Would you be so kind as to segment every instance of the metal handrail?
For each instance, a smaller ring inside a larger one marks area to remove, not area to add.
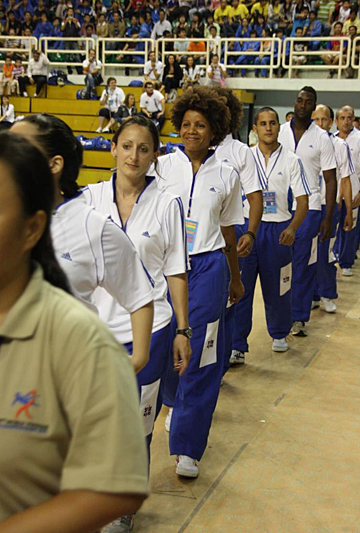
[[[350,63],[350,37],[342,37],[332,36],[324,37],[320,36],[318,37],[303,37],[299,38],[291,37],[286,38],[283,43],[283,49],[282,64],[283,68],[289,70],[289,76],[290,78],[293,70],[337,70],[337,76],[340,80],[342,71],[349,67]],[[298,65],[293,65],[293,57],[298,55],[307,57],[323,55],[325,54],[330,55],[340,55],[341,58],[346,58],[345,64],[341,59],[338,65],[334,65],[330,66],[325,64],[319,65],[308,64]],[[294,42],[298,41],[317,42],[324,42],[333,41],[335,40],[340,42],[340,50],[336,51],[321,49],[314,51],[294,51]],[[289,53],[287,56],[287,45],[289,43]],[[343,46],[346,42],[348,47]],[[344,51],[346,51],[346,55],[344,57]],[[289,62],[286,61],[288,57]]]
[[[211,38],[187,38],[183,39],[177,38],[161,38],[156,41],[156,50],[158,57],[161,49],[161,60],[165,65],[166,56],[172,55],[193,56],[194,58],[204,56],[206,57],[205,63],[197,66],[204,68],[207,68],[210,64],[210,54],[214,51],[219,54],[221,52],[221,48],[220,43],[215,40]],[[205,42],[206,51],[183,51],[179,52],[175,51],[165,51],[165,44],[167,42],[175,44],[175,42],[188,42],[190,45],[190,42]],[[161,42],[164,45],[160,46]],[[182,63],[181,66],[185,66]]]
[[[38,38],[31,36],[28,37],[3,35],[0,39],[0,53],[6,56],[6,53],[10,52],[19,55],[28,57],[28,59],[23,59],[25,65],[27,65],[29,61],[31,53],[33,49],[38,49]],[[29,41],[29,45],[28,48],[13,48],[9,49],[1,44],[7,40],[20,41]],[[2,64],[6,61],[0,59],[0,64]]]
[[[258,38],[254,39],[250,38],[227,38],[225,39],[221,39],[222,48],[224,52],[224,63],[226,68],[235,69],[254,69],[254,64],[241,64],[243,65],[229,64],[228,61],[228,57],[247,55],[253,56],[256,55],[270,56],[270,61],[269,65],[262,64],[256,65],[256,68],[269,70],[269,77],[272,78],[274,69],[278,69],[281,64],[281,53],[282,41],[278,38]],[[255,41],[260,42],[260,44],[267,42],[272,42],[270,51],[263,50],[265,51],[260,50],[256,52],[249,50],[243,50],[237,51],[229,50],[228,44],[232,42],[252,42]],[[275,46],[276,42],[278,46],[277,51]],[[277,53],[277,57],[275,59],[275,52]]]
[[[96,42],[94,38],[82,37],[40,37],[40,50],[41,48],[49,61],[49,64],[58,66],[71,67],[82,66],[83,61],[76,61],[72,62],[66,61],[54,61],[49,59],[49,54],[74,55],[86,55],[86,59],[90,49],[96,49]],[[78,48],[69,50],[63,49],[57,49],[49,48],[49,43],[54,41],[69,42],[78,42]],[[81,48],[81,43],[85,43],[85,48]]]
[[[360,36],[354,38],[354,40],[350,40],[352,46],[351,55],[351,68],[358,71],[358,77],[360,80],[360,65],[359,56],[356,63],[356,46],[360,44]]]
[[[149,38],[140,39],[145,45],[145,50],[141,51],[134,51],[132,50],[128,53],[120,49],[116,50],[107,49],[106,44],[109,43],[120,43],[139,42],[139,39],[125,38],[99,38],[97,41],[97,57],[100,56],[99,52],[101,52],[102,70],[102,75],[105,76],[105,71],[107,67],[112,68],[117,67],[135,69],[142,68],[148,58],[149,52],[154,49],[154,41]],[[144,63],[106,63],[106,56],[123,55],[144,56]]]

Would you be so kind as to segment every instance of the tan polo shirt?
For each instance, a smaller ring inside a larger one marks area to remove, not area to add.
[[[140,415],[138,394],[135,376],[128,356],[97,316],[73,298],[43,280],[41,268],[37,267],[24,293],[12,308],[0,330],[0,521],[12,514],[41,503],[63,490],[82,489],[115,493],[133,493],[146,494],[148,490],[148,468],[143,423]]]

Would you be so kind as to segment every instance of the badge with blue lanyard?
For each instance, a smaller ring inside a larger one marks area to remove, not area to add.
[[[263,192],[263,214],[277,214],[276,192],[268,190],[268,185],[270,177],[277,163],[280,156],[282,149],[281,145],[279,152],[271,169],[268,175],[266,173],[262,165],[261,160],[259,154],[258,147],[256,147],[257,162],[265,180],[266,186],[267,186],[267,190]]]

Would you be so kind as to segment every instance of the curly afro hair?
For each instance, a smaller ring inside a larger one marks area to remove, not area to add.
[[[233,91],[229,88],[222,87],[218,87],[214,89],[218,94],[220,96],[226,98],[226,102],[230,112],[231,118],[229,128],[229,132],[233,134],[237,133],[241,124],[243,117],[243,108],[242,104]]]
[[[222,97],[214,90],[207,87],[199,86],[185,92],[177,98],[172,108],[172,114],[171,119],[173,124],[177,131],[180,131],[184,115],[189,110],[193,110],[199,112],[206,118],[209,123],[214,136],[211,144],[215,146],[221,143],[229,132],[229,127],[231,119],[230,112],[226,104],[226,99]]]

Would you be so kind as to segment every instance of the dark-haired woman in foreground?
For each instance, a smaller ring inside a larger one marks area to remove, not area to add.
[[[215,91],[204,87],[196,87],[177,98],[172,110],[172,123],[180,133],[184,149],[159,158],[158,186],[180,196],[184,204],[188,242],[188,250],[191,257],[191,270],[189,274],[189,321],[194,333],[191,340],[192,356],[187,372],[179,379],[170,428],[170,453],[177,456],[177,474],[189,477],[197,477],[199,471],[195,460],[200,460],[205,450],[212,419],[218,397],[223,369],[224,352],[223,315],[226,269],[230,269],[229,301],[234,304],[242,297],[243,291],[237,259],[234,225],[243,223],[239,174],[225,162],[218,160],[212,147],[221,143],[229,130],[230,114],[225,102]],[[171,405],[171,399],[167,396],[167,405]]]
[[[88,205],[83,194],[78,191],[77,179],[82,161],[82,148],[69,127],[59,118],[44,114],[30,116],[13,126],[12,131],[20,133],[39,143],[46,153],[55,183],[55,210],[52,218],[51,231],[56,255],[60,265],[66,273],[74,294],[89,307],[97,312],[94,293],[98,287],[103,287],[129,314],[129,334],[134,340],[134,349],[132,353],[132,361],[136,372],[140,371],[148,362],[153,313],[153,292],[147,275],[133,245],[120,229],[106,216],[101,215]]]
[[[56,528],[57,533],[92,533],[117,516],[136,512],[148,492],[147,459],[141,418],[139,412],[135,378],[127,355],[96,316],[64,291],[68,290],[66,279],[55,259],[51,243],[49,226],[54,200],[53,181],[46,158],[25,139],[11,132],[0,133],[0,443],[0,533],[48,533]]]

